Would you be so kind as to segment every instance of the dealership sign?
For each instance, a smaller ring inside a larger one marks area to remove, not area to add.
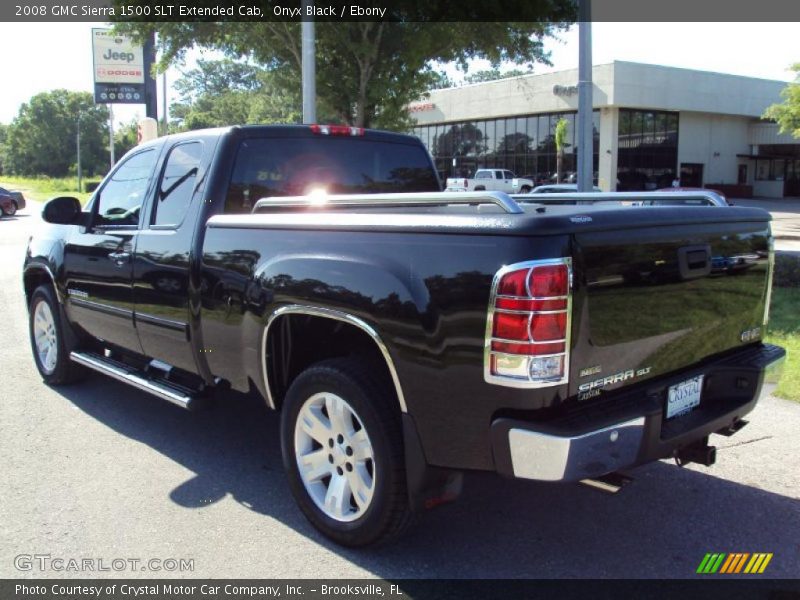
[[[145,75],[144,54],[142,46],[134,44],[129,37],[114,34],[110,29],[92,28],[92,37],[94,73],[94,98],[96,103],[145,103]]]

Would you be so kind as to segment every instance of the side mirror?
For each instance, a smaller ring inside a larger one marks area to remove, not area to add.
[[[82,208],[78,198],[66,196],[61,196],[49,200],[45,205],[42,212],[42,217],[45,222],[56,224],[74,224],[78,222],[82,213]]]

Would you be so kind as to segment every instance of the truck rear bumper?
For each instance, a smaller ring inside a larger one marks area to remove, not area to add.
[[[671,456],[678,450],[713,433],[730,427],[754,408],[761,395],[771,392],[781,373],[785,352],[782,348],[765,344],[678,375],[644,383],[635,390],[619,392],[614,398],[599,405],[585,407],[559,419],[538,423],[506,418],[495,419],[491,428],[492,445],[497,471],[506,476],[543,481],[579,481]],[[668,420],[663,417],[667,387],[700,374],[704,375],[705,383],[700,406],[688,414]]]

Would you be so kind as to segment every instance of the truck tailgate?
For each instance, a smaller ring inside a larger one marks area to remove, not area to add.
[[[768,221],[724,222],[725,209],[720,209],[720,222],[672,225],[666,220],[663,226],[621,231],[603,231],[579,233],[574,236],[575,257],[572,352],[569,395],[585,400],[605,392],[683,369],[706,359],[758,341],[763,331],[771,270],[771,239]]]

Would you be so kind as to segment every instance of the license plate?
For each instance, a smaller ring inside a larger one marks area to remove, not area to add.
[[[666,409],[666,418],[668,419],[682,415],[689,412],[700,404],[703,375],[698,376],[669,387]]]

